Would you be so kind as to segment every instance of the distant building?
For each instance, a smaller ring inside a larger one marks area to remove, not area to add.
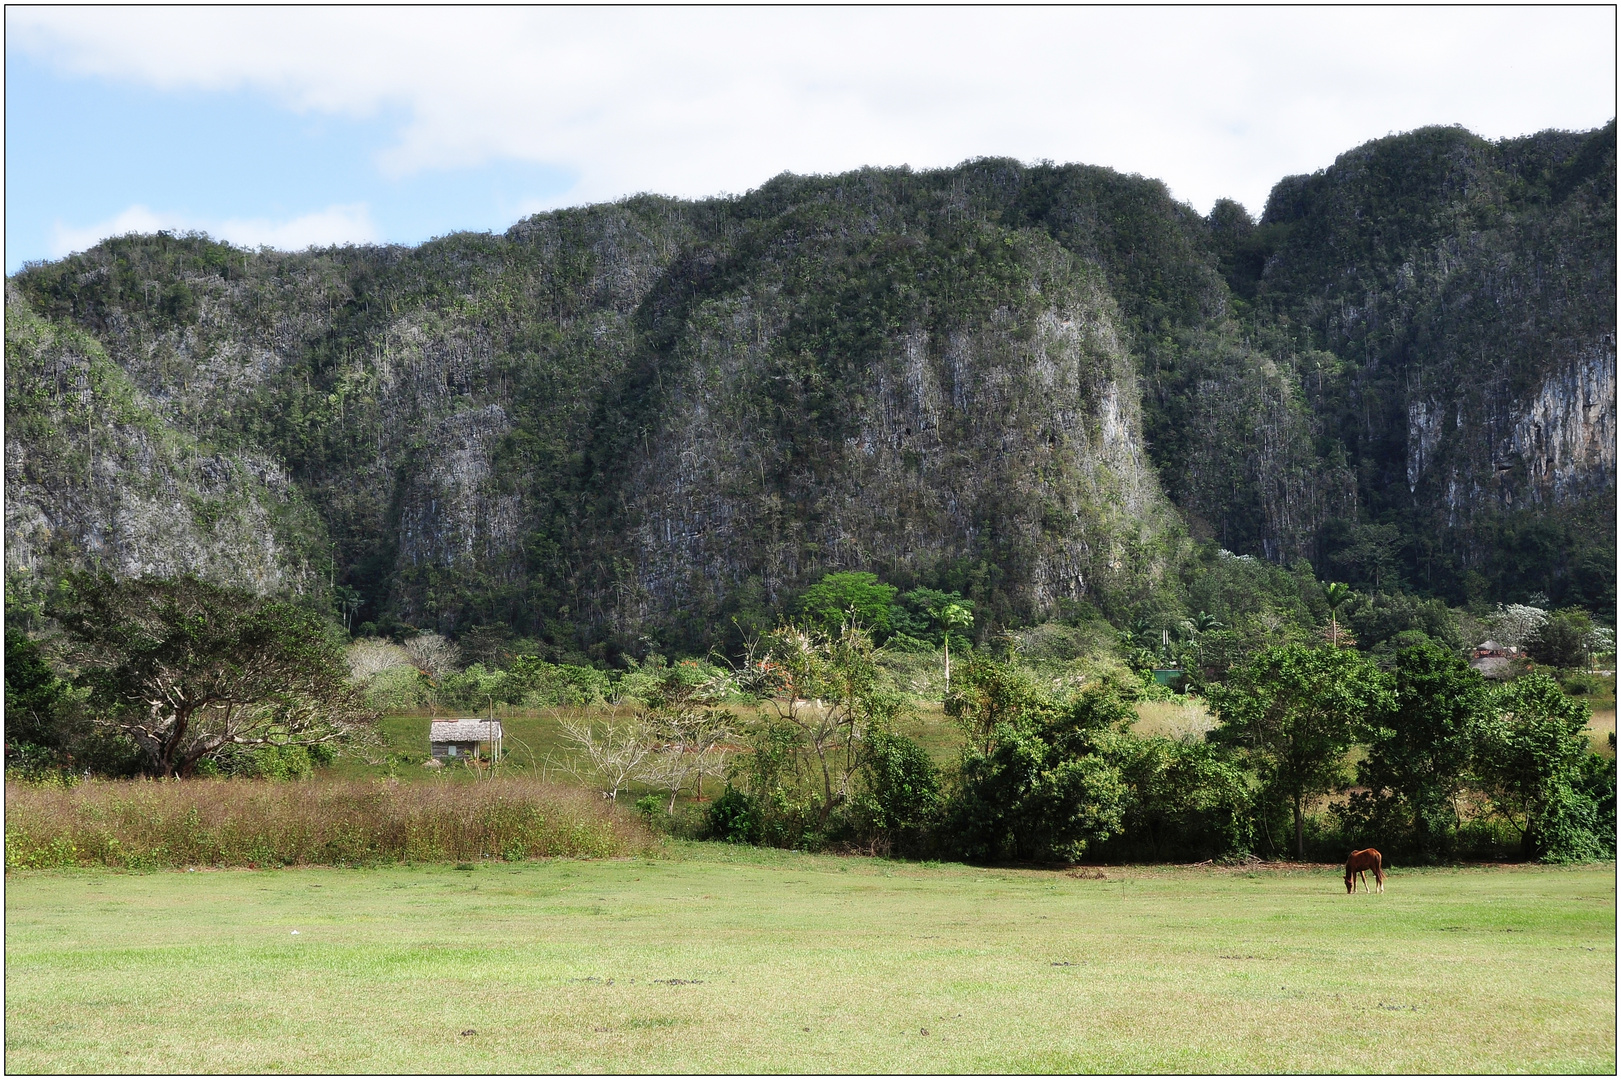
[[[433,759],[455,759],[481,755],[491,758],[500,758],[504,733],[500,721],[474,718],[431,720],[430,729],[430,752]]]

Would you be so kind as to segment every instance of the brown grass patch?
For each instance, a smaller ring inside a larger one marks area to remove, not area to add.
[[[1138,719],[1134,726],[1135,733],[1143,737],[1160,736],[1175,739],[1190,737],[1199,738],[1216,725],[1216,720],[1200,698],[1180,698],[1172,701],[1143,701],[1135,704]]]
[[[90,781],[71,786],[6,784],[6,868],[93,865],[140,869],[183,866],[348,865],[387,862],[566,856],[603,857],[644,851],[654,842],[649,832],[628,813],[592,794],[520,777],[473,784],[324,781],[292,782],[227,780],[151,781]]]

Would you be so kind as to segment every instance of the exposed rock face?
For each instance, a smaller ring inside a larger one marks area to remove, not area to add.
[[[462,565],[491,564],[515,555],[519,541],[519,498],[492,490],[491,458],[496,445],[510,428],[503,408],[493,404],[452,414],[438,421],[428,440],[430,452],[402,495],[399,519],[399,569],[431,564],[452,568]]]
[[[418,246],[248,253],[193,237],[119,238],[55,264],[32,267],[8,282],[7,465],[7,572],[39,576],[99,560],[123,573],[188,569],[270,591],[348,585],[363,597],[356,623],[402,621],[448,633],[495,621],[598,659],[620,649],[707,647],[739,623],[771,621],[798,590],[829,569],[871,568],[895,583],[963,589],[986,627],[1038,618],[1068,597],[1120,616],[1175,576],[1185,533],[1283,563],[1307,556],[1327,575],[1361,584],[1392,573],[1446,598],[1519,599],[1530,590],[1597,605],[1613,586],[1615,455],[1614,128],[1490,143],[1453,129],[1418,132],[1357,148],[1321,174],[1280,182],[1260,224],[1229,203],[1205,222],[1158,184],[1104,169],[984,160],[937,172],[867,169],[837,177],[779,177],[744,197],[688,202],[650,197],[535,216],[499,236],[459,234]]]
[[[1167,567],[1163,538],[1175,525],[1143,446],[1134,367],[1120,340],[1113,306],[1094,279],[1057,305],[1033,280],[1025,308],[999,311],[982,327],[917,328],[891,336],[851,384],[825,453],[805,462],[769,438],[770,417],[758,406],[770,393],[771,368],[750,355],[773,348],[773,335],[746,318],[705,318],[715,334],[704,341],[667,406],[663,426],[631,483],[639,612],[719,612],[725,597],[756,581],[768,601],[782,599],[815,568],[870,568],[895,579],[990,556],[1026,619],[1062,597],[1076,598],[1151,584]],[[742,306],[729,298],[716,305],[735,314]],[[1067,264],[1062,251],[1042,254]]]
[[[317,523],[278,464],[261,453],[226,454],[205,449],[164,423],[92,340],[46,326],[19,304],[8,307],[6,350],[8,407],[30,401],[34,407],[8,424],[6,444],[6,564],[8,574],[41,575],[67,564],[98,568],[122,576],[193,574],[267,594],[324,589],[311,563]]]
[[[1615,476],[1615,128],[1580,134],[1554,132],[1492,144],[1458,129],[1431,129],[1377,141],[1347,153],[1321,173],[1280,182],[1255,237],[1268,252],[1256,286],[1256,302],[1286,316],[1332,356],[1330,391],[1310,395],[1327,444],[1356,466],[1361,516],[1400,525],[1409,581],[1460,598],[1482,581],[1497,581],[1510,600],[1538,590],[1556,598],[1597,598],[1614,592],[1612,524]],[[1346,553],[1366,546],[1349,526],[1337,538]],[[1329,545],[1323,556],[1344,574],[1358,571]]]
[[[1594,343],[1550,373],[1530,402],[1518,409],[1508,451],[1526,463],[1531,500],[1539,502],[1566,500],[1614,485],[1616,460],[1616,344],[1614,335]]]

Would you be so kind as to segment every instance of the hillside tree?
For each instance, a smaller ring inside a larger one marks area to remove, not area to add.
[[[350,683],[343,651],[329,635],[322,617],[307,607],[205,582],[193,577],[116,580],[105,574],[75,573],[54,594],[46,609],[65,633],[65,658],[75,671],[73,682],[85,690],[92,721],[126,734],[144,752],[150,772],[165,777],[192,775],[200,761],[229,747],[326,745],[358,735],[377,718]]]
[[[1248,662],[1231,670],[1223,684],[1209,688],[1208,697],[1220,720],[1211,738],[1239,748],[1246,754],[1268,788],[1291,803],[1297,858],[1304,856],[1304,819],[1307,802],[1341,787],[1348,778],[1345,757],[1366,719],[1389,709],[1388,680],[1369,659],[1354,650],[1286,644],[1260,652]]]

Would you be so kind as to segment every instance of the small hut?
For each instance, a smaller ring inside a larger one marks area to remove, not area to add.
[[[433,759],[450,759],[474,757],[481,754],[494,760],[501,756],[503,733],[500,721],[474,718],[431,720],[430,729],[430,752]]]

